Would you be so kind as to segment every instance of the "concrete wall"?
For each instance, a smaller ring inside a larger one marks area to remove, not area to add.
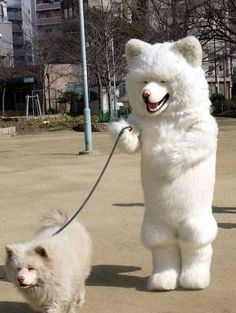
[[[71,64],[51,64],[49,65],[45,65],[45,73],[44,78],[45,84],[45,93],[46,111],[50,110],[50,109],[54,110],[58,110],[58,99],[62,93],[68,90],[68,83],[77,83],[81,81],[80,70],[80,66]],[[66,112],[71,111],[69,106],[62,110]]]

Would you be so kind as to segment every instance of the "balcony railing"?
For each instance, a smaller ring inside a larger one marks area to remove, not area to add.
[[[37,4],[36,9],[37,12],[41,11],[59,9],[61,8],[60,2],[54,2],[52,3],[47,3]]]
[[[38,18],[37,23],[38,26],[44,25],[48,25],[59,24],[61,23],[61,16],[55,16],[53,17],[48,17],[42,18]]]

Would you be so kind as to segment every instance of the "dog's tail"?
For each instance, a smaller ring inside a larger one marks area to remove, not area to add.
[[[40,219],[39,224],[39,232],[48,228],[59,227],[63,225],[68,221],[69,217],[70,216],[66,213],[58,209],[56,209],[46,214]]]

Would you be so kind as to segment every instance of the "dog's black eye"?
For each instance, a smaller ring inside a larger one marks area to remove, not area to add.
[[[19,267],[18,266],[17,271],[20,271],[22,269]]]
[[[160,83],[165,84],[167,82],[165,81],[160,81]]]
[[[147,84],[148,82],[149,81],[144,81],[144,84]]]
[[[30,271],[34,270],[34,268],[32,267],[28,267],[29,272]]]

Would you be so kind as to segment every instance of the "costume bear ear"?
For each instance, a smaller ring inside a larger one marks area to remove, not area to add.
[[[133,57],[138,56],[143,50],[144,49],[151,46],[150,44],[138,39],[131,39],[126,43],[125,52],[127,59],[128,63],[130,64]]]
[[[202,62],[202,50],[201,45],[199,41],[196,37],[192,36],[188,36],[175,42],[174,47],[175,50],[182,54],[189,64],[190,64],[194,67],[201,66]]]

